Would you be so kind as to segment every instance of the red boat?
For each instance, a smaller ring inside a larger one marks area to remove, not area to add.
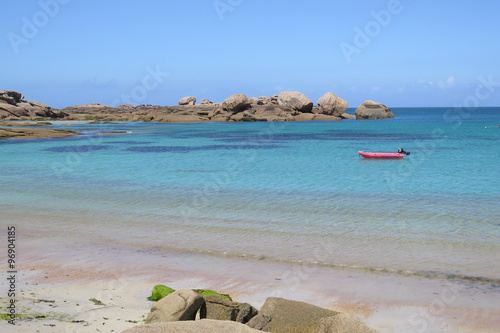
[[[405,153],[401,153],[395,152],[397,153],[385,152],[370,152],[358,151],[358,154],[365,158],[386,159],[401,159],[406,155],[410,153],[403,152]]]

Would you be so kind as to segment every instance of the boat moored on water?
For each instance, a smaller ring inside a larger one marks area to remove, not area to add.
[[[406,155],[401,153],[379,152],[370,152],[358,151],[359,155],[365,158],[370,158],[389,159],[401,159]]]
[[[397,152],[370,152],[358,151],[359,155],[365,158],[384,159],[400,159],[404,158],[405,155],[410,155],[410,152],[406,152],[403,148],[399,148]]]

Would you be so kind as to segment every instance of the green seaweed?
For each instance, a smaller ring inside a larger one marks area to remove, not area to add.
[[[45,313],[33,312],[35,313],[15,313],[15,320],[18,321],[42,320],[56,320],[62,322],[70,322],[74,319],[71,315],[67,314],[53,312],[49,312]],[[4,321],[12,320],[9,314],[4,313],[0,313],[0,320],[6,320]]]
[[[11,320],[10,314],[2,313],[0,313],[0,320]]]
[[[96,305],[107,305],[105,304],[99,300],[95,299],[96,298],[92,298],[88,300],[92,302]]]
[[[153,287],[152,291],[152,295],[147,298],[148,300],[153,301],[157,301],[175,291],[174,289],[164,285],[157,285]],[[227,294],[223,294],[213,290],[205,289],[192,289],[193,291],[197,293],[201,296],[217,295],[227,299],[232,300],[232,298]]]
[[[152,295],[150,297],[146,298],[151,301],[157,301],[171,293],[175,291],[175,290],[167,286],[163,285],[157,285],[153,287],[152,291]]]
[[[216,295],[231,300],[232,302],[232,298],[227,294],[223,294],[213,290],[205,289],[194,289],[192,290],[196,292],[202,296]]]

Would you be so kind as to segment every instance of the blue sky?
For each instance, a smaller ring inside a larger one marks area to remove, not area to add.
[[[355,107],[365,100],[371,99],[392,107],[407,106],[500,105],[500,20],[500,2],[495,0],[465,0],[460,2],[444,0],[329,0],[287,1],[257,0],[146,0],[142,1],[62,0],[24,0],[5,3],[0,26],[0,88],[23,92],[28,100],[36,100],[57,108],[86,103],[115,105],[124,103],[169,105],[176,104],[181,97],[191,95],[219,102],[232,94],[243,93],[249,96],[270,96],[285,90],[301,91],[315,102],[324,93],[330,91],[347,100],[350,107]]]

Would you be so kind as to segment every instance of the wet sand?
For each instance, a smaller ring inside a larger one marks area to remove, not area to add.
[[[17,223],[17,240],[19,255],[17,295],[18,313],[27,313],[40,318],[28,320],[18,320],[15,327],[4,321],[0,325],[1,332],[118,332],[142,323],[152,303],[146,300],[155,284],[165,284],[175,289],[188,288],[207,288],[230,294],[236,301],[247,302],[258,308],[271,296],[303,301],[334,310],[355,314],[367,324],[380,332],[495,332],[500,325],[500,307],[498,303],[499,289],[471,282],[399,276],[395,275],[261,260],[171,251],[137,246],[126,241],[113,243],[92,233],[74,234],[69,230],[65,232],[61,222],[54,221],[52,226],[34,225],[25,219],[24,223]],[[95,305],[90,298],[100,300],[104,305]]]

